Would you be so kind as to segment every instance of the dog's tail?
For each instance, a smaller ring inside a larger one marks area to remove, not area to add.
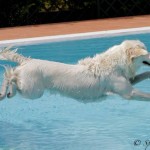
[[[17,50],[18,49],[12,50],[9,49],[13,46],[8,46],[10,47],[5,48],[0,51],[0,60],[7,60],[18,63],[19,64],[21,64],[26,61],[30,59],[30,58],[25,57],[17,53],[16,54]]]

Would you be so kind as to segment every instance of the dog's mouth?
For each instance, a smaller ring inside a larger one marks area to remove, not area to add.
[[[146,61],[143,61],[143,64],[149,66],[150,66],[150,63]]]

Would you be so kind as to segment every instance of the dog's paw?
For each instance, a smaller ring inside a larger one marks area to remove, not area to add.
[[[0,92],[0,100],[3,100],[4,99],[6,95],[5,94],[1,94]]]
[[[12,96],[13,95],[9,92],[7,95],[7,98],[11,98]]]
[[[7,94],[7,98],[13,98],[11,97],[15,96],[15,94],[10,92],[8,93]]]

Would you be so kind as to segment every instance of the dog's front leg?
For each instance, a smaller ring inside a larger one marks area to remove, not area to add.
[[[142,101],[144,100],[145,101],[149,100],[150,102],[150,93],[143,92],[136,89],[132,87],[131,83],[125,78],[121,76],[120,77],[118,76],[114,77],[112,79],[111,87],[112,85],[111,89],[112,87],[112,92],[119,94],[121,96],[126,99],[132,99]]]
[[[146,71],[148,72],[145,72],[135,76],[135,77],[130,79],[130,83],[133,85],[138,83],[142,81],[150,78],[150,71]]]
[[[131,95],[130,99],[133,99],[141,101],[150,101],[150,93],[143,92],[136,89],[133,89],[131,93]]]
[[[6,77],[4,75],[4,78],[1,89],[0,96],[0,100],[3,100],[6,96],[7,91],[8,87],[8,81]]]

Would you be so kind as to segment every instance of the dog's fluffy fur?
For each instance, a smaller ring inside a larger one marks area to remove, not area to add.
[[[150,77],[149,72],[136,76],[136,72],[139,67],[143,64],[150,65],[150,58],[147,50],[145,46],[142,42],[135,40],[129,40],[123,42],[119,45],[114,46],[109,49],[103,53],[99,54],[92,58],[89,57],[79,61],[76,65],[71,65],[62,63],[36,59],[27,58],[23,56],[16,53],[16,50],[12,51],[8,48],[4,49],[0,52],[0,60],[8,60],[16,62],[20,65],[14,68],[10,68],[6,67],[6,71],[4,75],[4,81],[2,87],[0,98],[4,99],[6,95],[10,98],[14,96],[18,91],[24,97],[30,99],[35,99],[40,98],[43,94],[45,90],[49,90],[51,92],[58,92],[61,94],[78,99],[94,101],[94,100],[98,99],[109,92],[116,93],[125,98],[130,99],[142,99],[150,100],[150,94],[138,91],[132,87],[132,83],[133,84]]]

